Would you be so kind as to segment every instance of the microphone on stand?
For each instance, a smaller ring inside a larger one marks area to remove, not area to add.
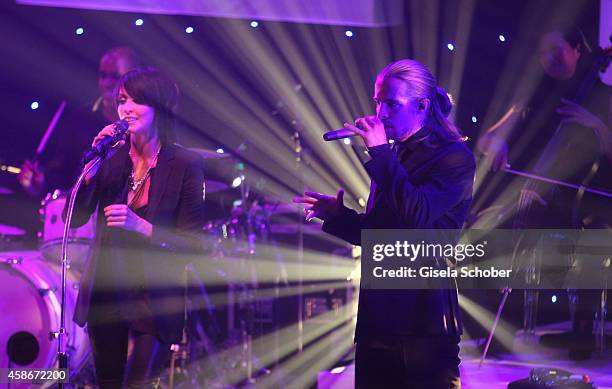
[[[125,120],[119,120],[114,123],[115,134],[102,140],[87,152],[84,157],[84,162],[85,164],[92,160],[98,156],[104,158],[107,154],[116,144],[122,140],[126,132],[129,127],[129,123]]]
[[[357,134],[350,130],[346,129],[342,128],[344,129],[332,130],[334,131],[329,131],[323,134],[323,138],[325,141],[329,141],[338,140],[350,137],[356,136]]]

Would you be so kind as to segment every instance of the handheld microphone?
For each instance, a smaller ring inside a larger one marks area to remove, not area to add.
[[[329,141],[338,140],[350,137],[356,136],[357,134],[350,130],[346,129],[342,128],[344,129],[332,130],[334,131],[329,131],[323,134],[323,138],[325,141]]]
[[[129,123],[125,120],[119,120],[114,123],[115,134],[102,140],[87,152],[84,157],[84,162],[85,164],[92,160],[96,157],[100,156],[102,158],[106,157],[108,153],[118,142],[122,140],[126,132],[129,127]]]

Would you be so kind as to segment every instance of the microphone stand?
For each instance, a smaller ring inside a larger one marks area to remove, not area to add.
[[[303,273],[304,251],[304,246],[303,215],[300,214],[298,221],[298,233],[297,252],[298,274],[298,351],[300,354],[303,350],[304,342],[304,308]],[[298,122],[294,120],[295,129],[292,138],[294,142],[295,160],[298,179],[302,187],[302,191],[305,189],[304,184],[304,178],[302,166],[303,160],[302,151],[301,136]]]
[[[68,236],[75,204],[75,200],[79,190],[85,178],[92,170],[100,165],[108,153],[108,149],[106,152],[95,157],[89,167],[84,168],[73,187],[68,201],[68,205],[62,241],[61,252],[61,297],[60,320],[60,327],[58,331],[51,333],[51,337],[58,340],[57,357],[59,364],[59,369],[66,369],[68,375],[69,359],[65,349],[64,338],[66,335],[66,325],[65,321],[66,311],[66,284],[68,264],[69,263],[67,249]],[[64,389],[64,383],[59,382],[57,388]]]

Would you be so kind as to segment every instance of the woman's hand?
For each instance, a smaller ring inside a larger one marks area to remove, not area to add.
[[[478,140],[477,145],[478,150],[483,154],[486,155],[488,160],[490,160],[490,169],[495,172],[506,168],[508,161],[508,146],[506,141],[500,137],[492,133],[486,133]]]
[[[116,133],[114,124],[111,124],[104,127],[95,137],[92,142],[91,148],[96,146],[104,139],[108,137],[112,137]],[[111,158],[117,151],[121,147],[125,144],[125,140],[120,140],[116,147],[111,148],[108,153],[106,158]],[[101,164],[97,164],[88,174],[85,179],[85,180],[88,185],[97,172]],[[93,163],[95,159],[85,164],[85,169],[89,168]]]
[[[344,123],[344,128],[352,131],[357,135],[361,136],[367,148],[371,148],[383,144],[388,144],[388,140],[384,125],[380,119],[376,116],[368,116],[361,118],[357,118],[354,126],[349,123]]]
[[[111,227],[119,228],[138,233],[148,238],[152,237],[152,224],[140,217],[135,213],[125,204],[113,204],[104,208],[104,212],[106,220],[106,226]]]
[[[556,109],[556,112],[562,116],[564,123],[575,123],[587,128],[593,129],[599,132],[606,129],[606,126],[602,120],[598,117],[580,105],[571,101],[566,99],[562,99],[563,104]]]
[[[519,211],[525,211],[529,210],[532,206],[532,204],[537,203],[541,206],[545,208],[549,205],[536,191],[528,189],[522,189],[520,193],[519,202],[518,207]]]
[[[335,197],[320,193],[307,191],[303,194],[308,197],[297,197],[293,199],[294,203],[306,204],[304,211],[307,222],[316,217],[325,221],[326,220],[331,219],[339,215],[344,205],[343,200],[344,190],[340,189]]]

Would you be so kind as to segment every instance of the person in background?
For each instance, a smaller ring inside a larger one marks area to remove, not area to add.
[[[502,170],[510,162],[511,167],[551,178],[612,192],[612,89],[600,81],[595,63],[607,54],[598,49],[593,52],[580,29],[572,25],[556,24],[544,30],[539,39],[537,52],[542,78],[533,95],[526,103],[519,102],[512,105],[506,114],[478,140],[477,147],[490,160],[492,171]],[[574,190],[527,179],[516,197],[516,216],[513,223],[515,228],[564,229],[608,229],[612,225],[611,199],[589,194],[580,195]],[[593,318],[600,291],[580,290],[571,332],[558,335],[547,335],[540,338],[543,343],[568,347],[570,358],[578,360],[588,358],[594,347]],[[590,86],[589,78],[595,81]]]
[[[59,122],[57,130],[52,136],[47,148],[43,153],[42,161],[25,160],[21,168],[21,172],[18,176],[18,181],[28,195],[35,198],[39,198],[46,193],[56,189],[68,189],[72,186],[80,171],[82,155],[87,149],[96,129],[107,123],[118,120],[114,98],[115,89],[121,76],[133,69],[141,66],[141,61],[135,50],[125,45],[107,50],[100,59],[98,70],[98,83],[99,97],[92,103],[74,108],[68,106]]]

